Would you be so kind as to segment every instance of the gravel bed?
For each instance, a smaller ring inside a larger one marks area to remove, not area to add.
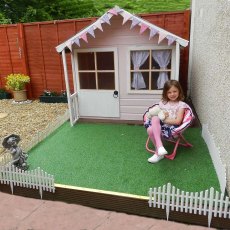
[[[28,144],[35,134],[44,130],[48,125],[56,120],[58,116],[64,115],[68,107],[68,103],[41,103],[37,100],[31,101],[31,103],[19,104],[14,104],[12,98],[11,100],[0,100],[0,114],[5,113],[8,115],[5,117],[0,119],[0,139],[1,143],[0,148],[0,153],[3,152],[2,142],[5,137],[11,134],[16,134],[20,136],[21,140],[19,144],[22,148]]]

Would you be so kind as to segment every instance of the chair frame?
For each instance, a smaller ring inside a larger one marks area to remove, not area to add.
[[[187,148],[189,148],[193,147],[193,145],[187,141],[183,135],[182,136],[183,131],[189,127],[190,127],[195,117],[194,116],[192,112],[192,110],[188,105],[188,108],[191,112],[192,118],[191,122],[188,124],[186,128],[176,134],[177,137],[173,137],[168,139],[164,138],[164,140],[175,144],[174,148],[171,154],[167,154],[163,156],[166,158],[172,160],[175,158],[177,151],[178,146],[183,146]],[[157,152],[156,151],[149,148],[149,143],[150,139],[148,135],[148,137],[145,146],[147,151],[153,154],[157,154]],[[153,106],[149,107],[149,109],[148,110],[154,106],[158,104],[154,104]],[[145,116],[145,115],[147,110],[143,116],[143,121]]]
[[[177,151],[178,146],[183,146],[189,148],[194,146],[186,140],[182,134],[178,134],[177,140],[165,139],[165,138],[163,139],[169,142],[174,143],[175,143],[175,145],[172,153],[170,154],[164,155],[164,157],[169,159],[172,160],[175,158]],[[156,154],[157,154],[157,152],[153,150],[152,151],[149,147],[149,143],[150,139],[148,136],[146,143],[146,150],[151,153]]]

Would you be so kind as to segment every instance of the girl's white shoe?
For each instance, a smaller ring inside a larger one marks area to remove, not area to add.
[[[165,157],[163,156],[159,156],[156,154],[153,155],[153,156],[148,159],[148,162],[152,163],[156,163],[163,159]]]
[[[163,156],[167,154],[168,154],[168,153],[162,145],[161,147],[159,147],[157,152],[159,156]]]

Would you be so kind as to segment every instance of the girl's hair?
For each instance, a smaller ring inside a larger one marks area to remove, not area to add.
[[[169,100],[167,94],[168,90],[173,86],[177,88],[179,91],[179,95],[177,99],[179,101],[183,101],[184,99],[184,94],[181,86],[179,82],[175,80],[170,80],[166,82],[165,83],[164,85],[162,97],[163,101],[168,102]]]

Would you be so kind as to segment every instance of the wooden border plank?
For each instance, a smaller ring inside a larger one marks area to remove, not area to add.
[[[45,190],[43,193],[43,200],[60,201],[73,204],[77,204],[94,208],[113,211],[136,215],[149,217],[162,219],[166,219],[166,210],[159,208],[153,208],[148,206],[148,201],[142,197],[139,198],[135,196],[126,195],[126,196],[108,192],[98,191],[94,189],[78,189],[73,186],[56,185],[55,189],[55,193],[46,192]],[[170,211],[169,218],[170,221],[175,221],[190,224],[194,224],[208,227],[208,216],[187,213],[174,211]],[[18,195],[31,198],[40,199],[39,190],[18,187],[14,187],[14,195]],[[225,218],[213,217],[211,223],[211,227],[229,229],[230,223],[230,219]],[[1,192],[11,193],[10,186],[8,185],[0,185]]]

